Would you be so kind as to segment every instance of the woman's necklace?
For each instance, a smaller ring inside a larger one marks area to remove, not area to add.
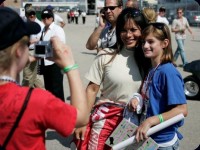
[[[147,94],[150,83],[152,81],[154,74],[160,65],[160,63],[154,68],[153,69],[153,70],[149,72],[148,76],[146,78],[142,84],[142,88],[144,86],[146,87],[144,93],[142,93],[142,96],[144,99],[147,98]],[[146,81],[146,85],[144,85],[145,80]]]
[[[0,81],[2,81],[11,82],[16,84],[19,85],[16,80],[11,77],[7,76],[0,76]]]

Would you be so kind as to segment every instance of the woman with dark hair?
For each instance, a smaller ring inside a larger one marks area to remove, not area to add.
[[[141,77],[144,78],[145,76],[145,74],[147,74],[150,67],[149,63],[148,65],[149,60],[145,58],[143,52],[142,54],[141,39],[140,41],[141,36],[135,36],[133,39],[129,38],[134,41],[135,41],[135,45],[132,47],[133,46],[128,46],[129,44],[126,45],[126,44],[123,37],[122,39],[123,34],[129,34],[126,30],[125,32],[124,27],[126,24],[130,24],[127,26],[131,26],[134,22],[137,28],[132,28],[132,31],[130,28],[130,32],[134,33],[132,32],[139,30],[140,32],[146,27],[148,23],[147,19],[141,11],[137,9],[133,8],[126,8],[118,18],[116,29],[116,34],[117,38],[118,48],[114,54],[115,55],[119,54],[123,49],[123,47],[127,47],[125,48],[128,50],[134,51],[133,55],[138,66]],[[113,59],[115,57],[114,55]],[[128,35],[127,36],[128,38]]]
[[[151,62],[145,59],[142,51],[140,39],[142,30],[146,25],[146,21],[142,13],[138,9],[130,8],[125,8],[122,12],[118,17],[117,21],[116,30],[118,49],[116,50],[111,49],[107,48],[99,52],[94,61],[89,71],[86,75],[86,78],[90,81],[86,89],[89,106],[90,110],[94,109],[91,115],[90,122],[86,128],[80,128],[75,131],[77,139],[81,139],[76,144],[78,145],[78,149],[90,149],[94,148],[100,150],[105,150],[110,148],[106,146],[105,142],[112,132],[123,118],[123,111],[126,105],[131,97],[133,92],[138,92],[141,82],[148,70],[150,63]],[[100,89],[101,95],[99,100],[95,103],[96,96]],[[136,120],[137,123],[137,117]]]

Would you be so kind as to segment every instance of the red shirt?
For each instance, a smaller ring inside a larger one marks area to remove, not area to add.
[[[35,88],[32,93],[27,107],[19,123],[19,125],[16,129],[13,135],[6,148],[9,150],[17,150],[15,149],[24,150],[45,150],[45,133],[46,129],[51,128],[49,129],[54,129],[59,133],[64,136],[68,136],[72,133],[75,126],[76,121],[77,117],[77,113],[76,108],[70,105],[63,102],[57,98],[49,92],[41,89]],[[19,86],[13,83],[9,83],[0,86],[0,144],[2,145],[11,129],[19,113],[24,101],[28,91],[28,87]]]

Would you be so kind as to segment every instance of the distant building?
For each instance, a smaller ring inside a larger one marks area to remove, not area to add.
[[[18,0],[18,2],[22,1],[22,8],[25,4],[26,3],[32,3],[33,5],[34,6],[43,7],[50,4],[53,6],[58,7],[65,7],[67,6],[71,8],[78,9],[85,11],[89,14],[94,14],[98,12],[100,8],[104,7],[104,1],[106,0]],[[161,6],[165,6],[167,15],[173,15],[176,8],[181,6],[182,7],[186,10],[200,10],[198,5],[197,4],[194,0],[138,0],[138,5],[140,8],[147,7],[151,7],[158,11],[158,10]],[[125,4],[127,0],[123,0],[124,5]]]
[[[66,9],[70,8],[71,9],[78,6],[79,2],[79,0],[22,0],[22,7],[24,7],[26,3],[31,3],[33,7],[37,7],[38,9],[42,9],[47,6],[50,5],[54,7],[55,7],[56,10],[58,10],[60,6],[61,7],[64,9],[66,8]]]

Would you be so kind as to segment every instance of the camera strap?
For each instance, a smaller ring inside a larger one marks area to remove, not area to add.
[[[17,128],[20,121],[24,113],[30,98],[33,88],[29,88],[28,92],[25,99],[22,107],[18,115],[14,124],[5,140],[2,146],[0,146],[0,150],[5,150],[7,145],[13,134],[16,128]]]
[[[44,41],[43,40],[44,29],[43,29],[41,34],[40,41]]]
[[[44,59],[39,59],[37,62],[38,66],[37,64],[37,73],[40,75],[44,74],[43,73]],[[42,31],[40,39],[40,41],[43,41],[43,36],[45,27]]]

